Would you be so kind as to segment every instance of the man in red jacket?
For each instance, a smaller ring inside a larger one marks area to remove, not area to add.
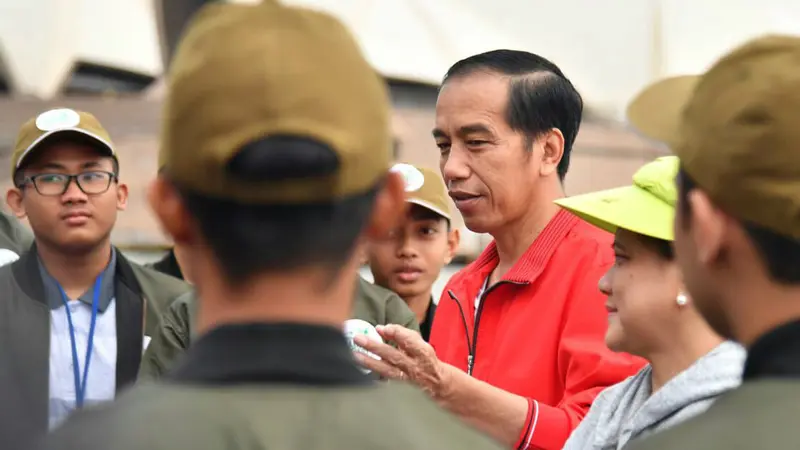
[[[453,65],[446,75],[437,101],[434,137],[441,152],[440,167],[450,193],[470,230],[493,235],[494,239],[481,256],[449,281],[438,307],[429,347],[414,335],[390,326],[378,329],[384,339],[396,342],[398,349],[360,339],[356,342],[383,359],[358,358],[363,364],[390,378],[407,379],[421,386],[444,407],[513,448],[560,449],[602,389],[635,373],[645,362],[629,355],[612,353],[603,342],[608,322],[605,301],[596,284],[613,262],[612,237],[557,208],[552,201],[564,196],[562,184],[582,115],[582,98],[556,65],[539,56],[519,51],[499,50],[470,57]]]

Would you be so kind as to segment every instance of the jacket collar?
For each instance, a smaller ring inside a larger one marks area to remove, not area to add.
[[[35,242],[29,249],[20,256],[21,257],[10,266],[15,279],[22,290],[29,298],[47,305],[45,286],[41,275],[40,264]],[[141,286],[136,278],[130,263],[117,248],[112,248],[115,254],[113,271],[115,285],[119,283],[125,286],[129,289],[136,295],[141,296],[142,292]]]
[[[358,385],[371,383],[368,377],[362,373],[354,359],[341,330],[331,327],[293,323],[252,323],[220,326],[201,337],[187,352],[182,362],[166,377],[175,382],[194,384],[219,385],[242,383],[284,383],[318,385]]]
[[[749,349],[745,365],[743,379],[747,381],[759,378],[771,377],[792,378],[800,378],[800,320],[796,320],[778,327],[768,332],[754,342]]]
[[[507,273],[503,276],[502,281],[508,281],[513,283],[528,284],[535,282],[546,266],[553,253],[564,238],[580,220],[574,215],[564,210],[560,211],[551,219],[542,231],[522,256]],[[496,268],[499,262],[499,258],[495,241],[492,241],[473,264],[474,270],[487,276]]]

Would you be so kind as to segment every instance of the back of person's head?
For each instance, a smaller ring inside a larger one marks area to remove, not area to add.
[[[167,231],[181,244],[208,247],[228,284],[240,285],[261,274],[293,271],[310,267],[324,267],[334,274],[352,257],[358,238],[367,230],[389,228],[402,209],[403,187],[399,176],[389,174],[392,146],[389,119],[390,107],[385,83],[366,61],[353,38],[340,22],[326,14],[267,1],[257,5],[215,4],[204,7],[190,23],[169,70],[160,158],[161,173],[150,192],[150,201]]]
[[[525,134],[528,140],[532,142],[543,133],[555,128],[560,130],[564,137],[564,152],[558,167],[558,174],[562,181],[568,172],[572,148],[581,124],[583,108],[582,98],[568,78],[564,75],[559,67],[544,57],[524,51],[510,50],[495,50],[468,57],[455,63],[447,72],[443,80],[443,85],[451,80],[477,73],[492,73],[508,77],[510,84],[507,115],[506,119],[511,129]]]
[[[632,124],[646,135],[668,144],[681,159],[681,168],[677,178],[679,196],[675,232],[677,255],[695,302],[715,329],[725,336],[732,336],[731,311],[742,311],[738,329],[744,322],[763,325],[789,315],[800,315],[800,303],[767,298],[778,292],[791,293],[800,287],[800,160],[796,157],[800,141],[800,37],[766,36],[748,42],[720,59],[704,75],[674,77],[654,84],[639,94],[629,108],[628,114]],[[754,336],[736,336],[746,339]]]

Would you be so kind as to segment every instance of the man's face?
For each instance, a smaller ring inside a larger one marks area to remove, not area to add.
[[[367,247],[368,261],[376,283],[395,292],[403,298],[410,298],[429,294],[431,288],[439,276],[441,270],[452,258],[458,244],[458,230],[448,230],[447,220],[433,212],[417,205],[412,205],[404,222],[384,238],[370,241]]]
[[[470,230],[480,233],[491,233],[524,215],[534,202],[534,195],[539,177],[539,162],[541,158],[541,148],[536,144],[528,146],[524,135],[511,129],[506,120],[509,91],[509,79],[498,75],[480,72],[455,78],[446,82],[439,93],[436,108],[436,126],[433,132],[436,143],[440,150],[440,170],[450,193]]]
[[[676,206],[676,215],[674,223],[674,239],[675,259],[682,272],[683,280],[687,290],[690,294],[695,307],[715,332],[726,338],[732,338],[732,331],[725,310],[724,302],[715,272],[710,268],[709,263],[714,253],[719,252],[713,247],[717,247],[717,234],[712,231],[719,226],[713,222],[718,220],[710,211],[711,203],[705,194],[693,189],[687,196],[680,196],[679,202]],[[689,203],[689,210],[685,211],[685,202]]]
[[[116,182],[113,176],[114,167],[112,158],[103,155],[96,149],[84,144],[60,142],[36,150],[23,170],[25,181],[20,189],[13,188],[8,192],[7,199],[9,205],[19,217],[27,217],[38,240],[65,251],[85,251],[99,245],[108,238],[115,223],[118,210],[124,209],[127,199],[127,187]],[[65,176],[78,176],[77,180],[73,177],[64,191]],[[78,180],[83,188],[78,186]]]

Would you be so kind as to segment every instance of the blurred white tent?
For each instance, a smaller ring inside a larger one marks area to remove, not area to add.
[[[559,64],[582,92],[591,108],[617,115],[631,96],[645,84],[663,75],[704,70],[719,54],[753,36],[767,32],[800,32],[800,3],[783,0],[568,0],[551,1],[485,0],[284,0],[290,3],[330,11],[351,27],[375,67],[387,77],[436,85],[450,64],[470,54],[501,47],[523,49],[544,55]],[[120,79],[108,86],[147,84],[162,73],[161,55],[153,0],[0,0],[0,73],[15,94],[49,98],[69,90],[73,81],[80,90],[81,76],[100,76],[93,73],[106,68]]]

